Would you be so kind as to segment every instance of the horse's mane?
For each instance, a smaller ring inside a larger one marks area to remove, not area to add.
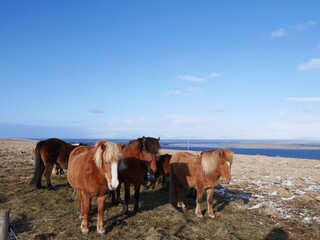
[[[228,149],[220,149],[216,150],[211,150],[203,151],[201,154],[202,164],[202,168],[206,176],[207,175],[211,173],[217,169],[219,164],[219,159],[222,157],[227,161],[231,163],[232,163],[233,156],[233,152]]]
[[[151,153],[153,154],[157,154],[160,148],[159,139],[161,138],[155,139],[157,138],[148,137],[144,137],[136,139],[135,140],[131,140],[128,145],[129,145],[135,142],[138,142],[138,148],[140,153],[142,151],[144,146],[146,151]]]
[[[119,160],[122,156],[119,147],[116,143],[110,142],[104,141],[106,140],[102,140],[95,144],[95,154],[94,158],[96,165],[99,169],[101,169],[103,165],[103,162],[108,163],[115,162]],[[104,148],[103,146],[104,144]]]

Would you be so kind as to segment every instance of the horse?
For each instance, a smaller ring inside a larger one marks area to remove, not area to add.
[[[168,184],[167,183],[169,182],[170,170],[170,165],[169,165],[172,155],[168,154],[162,154],[158,156],[156,160],[157,166],[157,170],[155,174],[154,175],[156,184],[160,184],[161,181],[162,186],[162,190],[165,190]]]
[[[118,165],[118,169],[119,185],[116,192],[116,200],[114,194],[112,197],[112,203],[119,203],[120,197],[121,184],[124,183],[125,197],[123,207],[123,213],[128,214],[128,205],[130,197],[130,185],[134,185],[134,195],[135,199],[134,206],[134,213],[137,213],[139,209],[139,205],[140,191],[141,185],[143,185],[148,171],[152,172],[151,173],[156,171],[156,155],[160,149],[159,138],[146,137],[142,136],[144,137],[130,141],[126,147],[122,151],[123,157],[120,161]]]
[[[31,181],[30,180],[30,185],[41,189],[41,185],[42,173],[45,177],[46,181],[48,190],[54,190],[50,177],[54,166],[56,164],[60,165],[63,169],[68,169],[68,161],[70,152],[79,145],[73,145],[66,142],[62,140],[55,138],[51,138],[46,140],[40,141],[36,144],[36,148],[34,149],[35,155],[35,169],[33,177]]]
[[[197,217],[203,217],[201,210],[201,205],[204,191],[207,190],[207,201],[208,207],[207,212],[210,218],[214,218],[215,216],[213,210],[213,200],[214,188],[217,184],[220,177],[224,180],[229,181],[231,180],[231,167],[234,155],[233,152],[228,149],[220,149],[204,151],[199,155],[195,155],[187,152],[178,152],[173,155],[170,162],[170,202],[173,206],[173,198],[177,196],[177,208],[185,208],[182,197],[183,187],[193,188],[197,191],[196,206],[195,213]]]
[[[120,146],[114,143],[101,140],[93,146],[81,146],[75,149],[70,153],[67,177],[69,184],[73,187],[77,194],[77,198],[80,204],[80,218],[82,218],[81,229],[82,233],[88,233],[89,229],[89,223],[88,223],[91,207],[91,203],[92,197],[97,197],[98,210],[97,227],[97,232],[101,234],[105,234],[105,230],[103,226],[104,204],[109,192],[116,189],[119,185],[117,168],[119,159],[122,157]]]

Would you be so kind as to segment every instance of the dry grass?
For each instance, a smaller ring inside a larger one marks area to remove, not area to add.
[[[288,206],[289,212],[293,214],[291,218],[284,218],[282,213],[270,203],[273,196],[261,202],[257,196],[265,194],[269,196],[267,192],[260,189],[254,184],[248,184],[244,181],[237,181],[229,185],[225,185],[229,189],[222,189],[216,192],[218,199],[215,205],[216,213],[216,219],[211,219],[207,216],[201,219],[194,215],[195,201],[192,197],[186,198],[187,209],[182,212],[173,207],[168,203],[169,197],[168,192],[161,191],[159,185],[154,189],[143,189],[140,202],[141,212],[135,215],[132,214],[132,208],[128,216],[122,216],[122,206],[112,206],[110,201],[106,201],[105,221],[106,235],[101,238],[116,239],[147,239],[151,240],[174,239],[223,239],[252,239],[317,239],[320,234],[320,223],[316,221],[302,222],[298,215],[306,211],[311,216],[319,216],[319,199],[307,196],[285,201]],[[33,164],[32,147],[31,143],[23,147],[13,144],[8,151],[8,146],[0,145],[0,209],[10,209],[10,218],[14,233],[21,239],[97,239],[102,237],[96,233],[97,206],[94,200],[90,231],[87,235],[81,234],[80,227],[79,211],[72,196],[73,191],[68,183],[65,175],[52,177],[52,182],[57,191],[48,191],[44,189],[34,190],[29,187],[29,182],[32,176],[34,168]],[[203,206],[204,214],[206,207],[205,200]]]

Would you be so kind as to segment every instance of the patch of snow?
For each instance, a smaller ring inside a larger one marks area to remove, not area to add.
[[[299,189],[297,190],[295,190],[294,193],[298,195],[304,195],[307,193]]]
[[[260,203],[258,204],[257,204],[247,209],[251,209],[249,210],[253,209],[257,209],[261,207],[263,205]]]
[[[294,186],[294,184],[291,179],[293,179],[291,177],[283,181],[282,185],[287,186]]]
[[[310,186],[304,189],[306,191],[315,191],[320,190],[320,185],[316,186],[317,185],[313,185],[311,186]]]
[[[308,178],[301,178],[301,180],[302,180],[306,183],[314,185],[315,184],[316,184],[312,178],[310,177]]]
[[[259,186],[263,185],[263,182],[260,180],[252,180],[251,183],[256,185]]]

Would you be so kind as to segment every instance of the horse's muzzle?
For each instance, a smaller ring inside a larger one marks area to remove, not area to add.
[[[119,181],[114,181],[116,182],[113,182],[109,184],[108,185],[109,190],[116,190],[119,184]]]

